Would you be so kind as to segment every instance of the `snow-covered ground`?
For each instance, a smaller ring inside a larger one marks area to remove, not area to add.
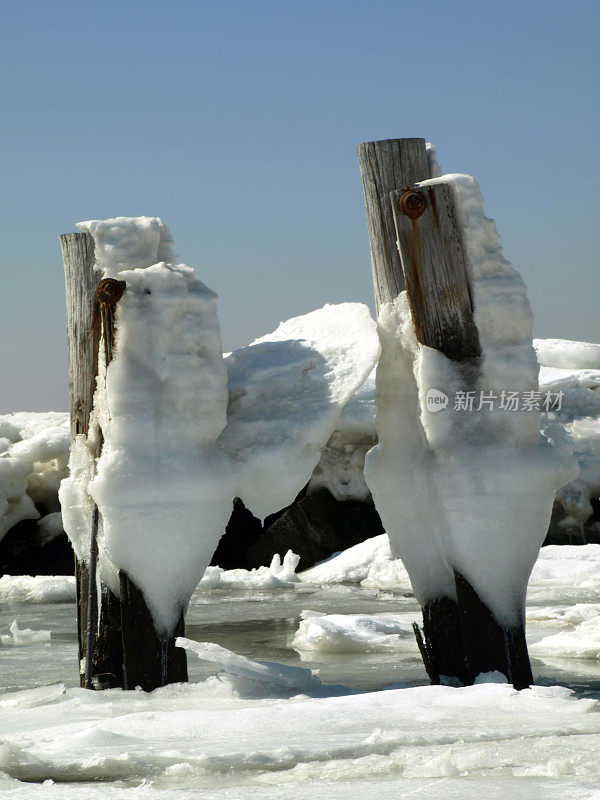
[[[362,543],[297,576],[293,556],[255,572],[211,570],[193,595],[187,621],[187,637],[202,645],[187,644],[191,684],[169,686],[151,693],[111,691],[95,693],[76,688],[77,674],[74,605],[55,601],[59,591],[72,592],[72,578],[0,579],[0,632],[4,637],[15,618],[20,630],[52,630],[51,640],[1,648],[4,692],[0,697],[0,795],[8,797],[71,798],[281,798],[397,798],[414,795],[441,798],[591,798],[600,783],[597,743],[600,736],[600,664],[597,647],[600,612],[600,545],[544,547],[534,569],[528,597],[528,633],[537,687],[518,693],[505,684],[489,683],[461,689],[429,686],[409,625],[420,616],[402,565],[392,560],[385,535]]]

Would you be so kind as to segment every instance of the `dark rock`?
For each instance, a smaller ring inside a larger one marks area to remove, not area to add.
[[[573,545],[600,544],[600,500],[596,498],[591,498],[590,502],[593,510],[591,515],[583,524],[579,524],[570,516],[566,513],[562,505],[558,500],[554,502],[549,528],[543,546],[552,545]]]
[[[299,569],[305,569],[337,552],[345,549],[383,532],[382,524],[373,503],[355,500],[337,501],[327,489],[323,488],[302,498],[283,513],[246,549],[246,559],[250,568],[269,564],[275,552],[283,557],[289,549],[300,556]]]
[[[219,566],[224,569],[249,568],[246,558],[246,549],[262,534],[263,528],[261,521],[252,514],[244,505],[241,499],[236,497],[233,502],[233,511],[224,533],[214,554],[211,562],[211,566]]]
[[[72,548],[67,536],[64,532],[59,534],[48,541],[40,533],[37,520],[25,520],[18,523],[7,532],[0,542],[0,574],[19,575],[74,575],[74,556]]]
[[[306,496],[308,484],[306,484],[291,504],[265,517],[263,525],[264,530],[266,530],[290,509]]]

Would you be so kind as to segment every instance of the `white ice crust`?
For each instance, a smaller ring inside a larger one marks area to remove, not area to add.
[[[365,306],[354,303],[330,306],[281,324],[277,330],[223,359],[215,294],[195,278],[192,268],[160,260],[172,257],[170,232],[157,217],[122,218],[78,224],[93,235],[97,260],[104,277],[117,277],[128,285],[116,311],[116,345],[107,371],[100,365],[90,437],[76,441],[71,452],[71,474],[59,490],[65,527],[80,558],[87,560],[91,514],[94,502],[99,508],[100,575],[103,581],[117,589],[117,570],[124,570],[142,590],[160,634],[170,633],[209,563],[230,515],[234,496],[240,496],[255,514],[264,516],[291,502],[307,482],[344,406],[372,369],[380,352],[374,325]],[[100,457],[94,465],[98,425],[105,436]]]
[[[200,657],[211,657],[226,673],[227,681],[211,677],[199,684],[173,685],[151,692],[91,692],[58,684],[3,695],[0,699],[0,771],[26,784],[2,778],[7,797],[124,798],[191,798],[293,800],[412,797],[459,798],[591,798],[598,779],[597,740],[600,730],[597,700],[576,697],[570,690],[559,686],[541,686],[518,692],[506,684],[488,683],[468,687],[424,686],[359,693],[309,682],[308,672],[274,664],[261,664],[211,645],[199,645]],[[488,789],[495,776],[493,794]]]
[[[532,317],[521,278],[502,255],[494,222],[483,215],[483,201],[475,179],[464,175],[446,175],[421,185],[442,181],[452,186],[465,248],[482,357],[477,387],[466,384],[459,366],[436,351],[418,344],[414,337],[405,293],[380,310],[379,327],[382,352],[377,371],[377,424],[379,443],[368,455],[364,473],[396,555],[401,557],[411,578],[416,597],[422,604],[438,596],[454,597],[453,570],[457,570],[466,577],[503,625],[510,626],[521,622],[527,581],[547,530],[556,489],[577,474],[570,456],[546,438],[539,438],[539,412],[495,408],[471,411],[455,410],[453,403],[456,391],[477,388],[500,398],[502,391],[524,393],[538,390],[538,368],[531,338]],[[428,410],[426,395],[431,388],[443,392],[451,399],[445,410]]]
[[[226,360],[229,382],[228,422],[218,444],[231,456],[238,472],[238,495],[256,516],[264,517],[292,502],[319,462],[322,449],[335,428],[343,408],[371,371],[379,355],[379,346],[368,308],[359,303],[343,303],[338,305],[329,305],[308,314],[282,322],[274,332],[231,354]],[[299,475],[307,479],[304,484],[298,482]]]
[[[299,626],[291,641],[291,646],[299,652],[350,653],[365,652],[369,653],[395,651],[404,648],[412,649],[416,647],[412,626],[414,614],[397,615],[337,614],[326,614],[308,610],[302,612]]]
[[[26,411],[0,415],[0,540],[14,525],[23,520],[40,518],[40,514],[36,507],[36,502],[51,508],[56,505],[56,495],[60,481],[66,475],[69,443],[69,423],[68,414],[61,412],[31,413]]]
[[[36,576],[22,575],[15,576],[3,575],[0,579],[0,604],[17,603],[59,603],[74,602],[76,597],[75,577],[70,575],[50,576],[40,575]]]
[[[600,370],[600,344],[560,339],[534,339],[533,344],[536,351],[539,364],[544,367],[566,369],[585,369]]]

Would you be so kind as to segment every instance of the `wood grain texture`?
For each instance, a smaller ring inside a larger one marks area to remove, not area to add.
[[[92,408],[95,376],[93,334],[94,289],[98,279],[95,267],[93,236],[86,233],[70,233],[59,236],[63,260],[65,283],[66,309],[71,440],[78,434],[88,435],[90,414]],[[89,589],[89,572],[85,564],[75,558],[75,572],[77,591],[78,645],[81,686],[85,684],[85,673],[82,667],[87,651],[87,609]]]
[[[72,438],[79,433],[87,435],[89,428],[89,419],[92,408],[95,379],[93,335],[94,290],[99,278],[95,265],[93,237],[87,233],[70,233],[59,236],[62,251],[65,277],[70,409]]]
[[[71,439],[80,434],[88,436],[96,380],[98,335],[95,324],[95,288],[101,276],[95,266],[93,237],[86,233],[70,233],[59,236],[62,253],[65,279]],[[119,601],[107,587],[101,586],[100,608],[96,609],[97,595],[87,565],[75,558],[75,571],[77,594],[77,620],[80,684],[89,688],[122,686],[122,654]],[[95,621],[99,612],[102,622],[99,635]]]
[[[357,146],[357,151],[363,186],[370,246],[376,306],[378,311],[383,303],[393,300],[404,289],[404,279],[396,242],[396,236],[393,217],[389,202],[390,191],[403,189],[431,177],[424,138],[404,138],[361,143]]]
[[[426,200],[425,212],[415,219],[403,214],[400,208],[401,191],[390,192],[390,201],[410,309],[418,341],[443,353],[449,358],[459,362],[480,357],[479,339],[473,316],[473,306],[466,259],[459,225],[456,217],[451,186],[447,184],[436,184],[421,191]]]

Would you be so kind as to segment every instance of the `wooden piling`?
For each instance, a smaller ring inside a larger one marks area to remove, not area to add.
[[[377,311],[384,303],[393,301],[405,287],[405,278],[397,242],[397,234],[393,211],[390,201],[390,192],[398,190],[401,194],[416,183],[431,178],[425,138],[409,138],[360,143],[357,150],[364,191],[367,221],[371,250],[374,289]],[[426,668],[432,682],[440,684],[441,676],[454,677],[464,683],[466,679],[465,659],[461,644],[458,606],[453,597],[440,597],[429,600],[422,608],[423,618],[423,631],[415,631]],[[407,281],[413,274],[409,271]]]
[[[87,688],[99,689],[120,687],[133,689],[138,685],[148,692],[167,683],[187,681],[186,652],[174,646],[175,637],[185,634],[183,610],[176,630],[171,637],[162,637],[157,633],[143,594],[126,573],[119,572],[120,590],[118,598],[106,585],[98,585],[96,576],[98,554],[97,535],[100,512],[95,507],[91,527],[91,544],[89,566],[76,559],[76,570],[80,683]],[[102,279],[95,267],[93,237],[86,233],[73,233],[60,236],[65,271],[69,365],[69,380],[72,440],[78,434],[88,435],[99,361],[99,348],[103,347],[104,363],[107,368],[112,358],[115,338],[115,310],[125,288],[125,282],[112,279]],[[105,431],[98,430],[96,458],[100,458]]]
[[[425,140],[420,138],[405,138],[361,143],[357,146],[357,151],[364,192],[368,230],[370,243],[376,306],[378,311],[382,304],[393,300],[404,288],[404,276],[396,243],[393,217],[389,202],[390,191],[411,187],[414,183],[431,178]]]
[[[424,188],[390,192],[390,201],[412,319],[418,341],[443,353],[448,358],[460,364],[460,374],[466,390],[475,390],[479,379],[481,349],[473,314],[473,305],[460,227],[456,218],[452,188],[447,184],[440,183]],[[462,647],[456,641],[456,654],[447,651],[453,645],[439,629],[437,621],[429,633],[429,643],[426,629],[425,654],[432,650],[434,662],[439,653],[445,652],[444,658],[459,664],[466,657],[466,682],[472,683],[478,674],[497,670],[505,675],[517,689],[525,688],[533,682],[525,638],[524,620],[514,627],[506,628],[500,624],[465,576],[455,569],[454,574],[458,608],[458,625]],[[457,624],[452,612],[452,625]]]
[[[98,337],[95,327],[94,309],[96,304],[95,289],[100,277],[95,265],[93,236],[86,233],[68,233],[60,236],[65,278],[71,436],[72,442],[78,434],[88,436],[97,371],[97,351]],[[100,629],[94,622],[97,617],[94,608],[90,609],[90,571],[84,562],[76,558],[75,571],[77,594],[78,644],[81,685],[87,688],[106,688],[123,684],[119,601],[106,585],[101,587],[99,612],[101,620]],[[92,607],[96,601],[95,578],[92,582]]]

